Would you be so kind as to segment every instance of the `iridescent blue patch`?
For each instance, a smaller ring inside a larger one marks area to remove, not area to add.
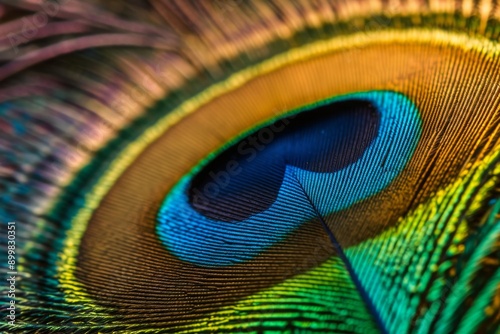
[[[160,239],[169,250],[180,259],[201,266],[225,266],[249,260],[281,240],[304,223],[318,215],[304,197],[304,190],[322,216],[342,210],[383,190],[400,174],[413,154],[421,133],[421,120],[416,106],[402,94],[386,91],[374,91],[351,94],[330,99],[292,111],[280,121],[261,125],[250,133],[235,139],[219,151],[208,161],[204,161],[179,181],[167,196],[159,212],[157,230]]]

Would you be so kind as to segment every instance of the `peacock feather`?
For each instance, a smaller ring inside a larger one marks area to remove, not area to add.
[[[500,13],[500,4],[491,0],[248,0],[122,0],[0,0],[0,232],[2,283],[0,332],[24,333],[500,333]]]

